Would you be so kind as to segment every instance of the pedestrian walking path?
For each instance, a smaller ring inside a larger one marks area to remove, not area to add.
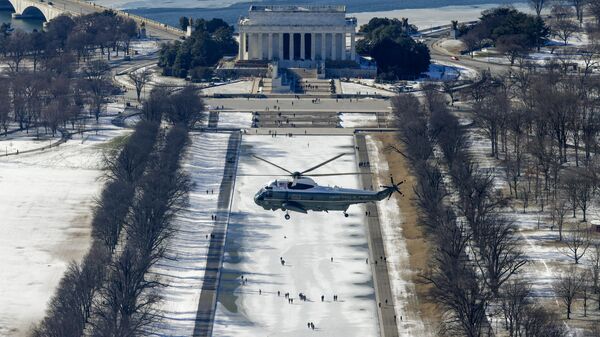
[[[225,166],[223,172],[223,176],[219,190],[218,203],[217,207],[215,224],[210,235],[210,243],[207,257],[204,277],[197,311],[196,324],[194,328],[193,335],[195,337],[211,336],[213,323],[216,309],[217,291],[220,279],[228,224],[230,215],[231,198],[234,186],[241,140],[241,133],[233,133],[229,139],[225,160]]]
[[[399,337],[396,320],[396,315],[388,270],[386,254],[378,214],[377,205],[373,203],[366,204],[367,220],[367,230],[370,255],[369,259],[372,269],[378,309],[378,314],[381,336],[384,337]],[[365,136],[363,135],[356,135],[355,140],[358,162],[363,163],[369,163],[369,159]],[[368,189],[376,188],[379,186],[373,186],[373,177],[369,174],[363,174],[361,177],[363,188]],[[369,165],[362,165],[358,168],[360,173],[370,173]]]

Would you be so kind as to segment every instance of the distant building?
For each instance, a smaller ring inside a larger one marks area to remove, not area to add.
[[[356,18],[346,17],[346,6],[276,6],[252,5],[247,16],[240,19],[238,26],[240,39],[238,56],[238,60],[278,61],[281,66],[314,66],[319,61],[331,60],[336,61],[356,60],[355,41],[357,23]]]

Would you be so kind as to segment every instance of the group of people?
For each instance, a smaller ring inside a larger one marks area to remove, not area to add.
[[[366,162],[359,162],[359,167],[370,167],[370,162],[368,161]]]

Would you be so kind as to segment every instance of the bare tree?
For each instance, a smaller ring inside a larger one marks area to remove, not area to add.
[[[540,16],[543,9],[547,6],[549,1],[547,0],[528,0],[528,2],[531,8],[535,11],[537,16],[539,17]]]
[[[107,101],[107,99],[113,88],[112,84],[107,75],[110,69],[107,62],[99,60],[92,61],[86,64],[84,71],[85,81],[83,82],[87,91],[90,95],[90,102],[93,109],[94,115],[97,121],[102,110]]]
[[[566,329],[563,323],[555,313],[549,311],[540,305],[533,305],[524,312],[524,314],[522,318],[523,330],[522,336],[529,337],[565,337],[569,336],[569,332]]]
[[[158,281],[145,276],[148,266],[143,256],[131,249],[126,249],[118,260],[110,264],[108,280],[100,291],[100,295],[96,304],[96,318],[93,322],[93,329],[92,336],[119,336],[136,337],[145,335],[145,329],[158,319],[154,306],[160,301],[160,297],[157,293]]]
[[[19,72],[19,68],[22,62],[26,57],[27,53],[30,48],[30,39],[28,34],[21,30],[17,30],[11,34],[8,39],[8,43],[6,47],[6,54],[8,57],[9,62],[8,64],[11,70],[15,72]]]
[[[493,215],[485,218],[477,239],[478,254],[475,254],[476,263],[485,277],[485,282],[493,294],[497,294],[500,287],[514,275],[527,261],[519,248],[518,240],[515,235],[515,229],[512,223],[506,219],[497,215]]]
[[[565,221],[565,217],[569,209],[567,203],[564,199],[560,198],[555,200],[552,209],[551,217],[552,215],[553,224],[556,225],[559,232],[559,241],[563,241],[563,229]]]
[[[578,223],[575,229],[572,229],[568,234],[564,242],[566,246],[565,255],[574,260],[575,264],[578,264],[582,257],[584,256],[591,244],[589,228],[581,228],[581,225]]]
[[[11,115],[10,117],[11,109],[11,99],[9,91],[10,85],[1,80],[0,80],[0,128],[6,133],[10,124]]]
[[[202,116],[201,112],[204,111],[204,103],[202,99],[197,93],[197,89],[192,86],[186,86],[180,91],[171,95],[169,102],[169,108],[167,112],[167,117],[171,123],[184,125],[187,127],[193,127],[195,123],[201,120]]]
[[[531,301],[529,298],[531,290],[530,284],[525,281],[520,279],[517,279],[506,282],[502,287],[500,293],[500,297],[502,309],[509,334],[510,337],[521,336],[522,321],[529,306]]]
[[[573,303],[579,294],[583,285],[583,274],[574,267],[572,265],[568,270],[560,275],[554,283],[553,286],[555,292],[559,299],[561,299],[566,308],[567,314],[567,319],[569,319],[572,312],[572,307]]]
[[[134,84],[136,91],[137,98],[138,102],[141,102],[141,94],[143,89],[150,80],[151,76],[151,71],[146,67],[142,68],[142,69],[129,73],[129,77]]]
[[[554,17],[555,17],[550,26],[553,34],[555,36],[563,41],[565,46],[568,44],[568,40],[575,34],[581,30],[580,26],[572,20],[573,13],[571,7],[560,6],[558,5],[553,7],[553,13]]]
[[[486,321],[486,311],[489,301],[489,293],[486,293],[478,281],[477,273],[467,265],[448,256],[441,255],[437,258],[438,260],[435,267],[430,276],[424,278],[433,285],[431,295],[445,308],[447,318],[444,323],[444,328],[450,335],[458,335],[470,337],[480,337],[483,332],[483,327]]]
[[[583,214],[583,222],[587,222],[587,217],[586,217],[590,202],[595,194],[596,189],[593,169],[583,168],[585,169],[579,169],[576,175],[577,201],[579,207]]]
[[[597,295],[598,308],[600,311],[600,242],[596,240],[591,246],[591,251],[589,255],[589,259],[590,277],[592,281],[592,288],[593,292]]]

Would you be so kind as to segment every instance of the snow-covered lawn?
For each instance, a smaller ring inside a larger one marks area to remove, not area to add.
[[[341,119],[340,125],[345,128],[368,127],[378,127],[377,118],[376,113],[340,113],[340,121]]]
[[[223,94],[247,94],[251,93],[253,81],[249,80],[243,80],[227,84],[210,87],[202,89],[202,94],[206,95]]]
[[[192,336],[194,329],[199,298],[202,286],[209,244],[210,240],[209,236],[214,226],[211,216],[217,211],[218,191],[223,177],[225,158],[230,134],[220,133],[196,133],[191,136],[192,142],[188,149],[183,165],[184,170],[188,173],[195,185],[189,195],[189,206],[177,215],[174,225],[176,230],[174,237],[170,241],[165,256],[150,271],[161,276],[161,282],[167,286],[160,291],[164,297],[164,301],[160,308],[160,315],[165,318],[157,327],[156,334],[160,336]]]
[[[31,129],[28,134],[26,131],[21,131],[4,136],[0,136],[0,156],[4,156],[4,155],[17,152],[17,151],[22,152],[33,149],[40,148],[44,146],[48,146],[60,140],[61,136],[60,132],[56,132],[55,136],[40,134],[40,137],[36,137],[36,129]],[[39,131],[43,133],[43,127]]]
[[[130,48],[139,55],[149,55],[158,52],[160,49],[160,45],[158,41],[154,39],[147,38],[145,39],[133,40],[130,45]]]
[[[558,231],[552,231],[548,222],[547,213],[541,214],[531,208],[524,214],[522,208],[503,209],[503,214],[514,222],[520,237],[521,249],[529,262],[527,266],[522,269],[522,276],[530,282],[533,292],[536,297],[557,303],[552,285],[560,273],[563,266],[567,266],[572,262],[555,244],[558,239]],[[468,149],[470,155],[479,168],[492,173],[496,190],[502,190],[506,196],[509,191],[505,170],[500,161],[490,156],[491,149],[490,140],[473,129],[469,128],[467,134],[470,143]],[[461,118],[461,124],[465,125],[471,123],[469,119]]]
[[[263,186],[282,172],[251,157],[254,154],[267,158],[292,170],[303,170],[340,153],[353,153],[354,143],[352,136],[307,136],[293,137],[245,136],[242,143],[242,151],[234,194],[233,208],[227,236],[226,251],[214,326],[214,336],[306,336],[312,333],[319,333],[325,336],[379,336],[371,271],[369,265],[365,263],[368,253],[363,206],[351,206],[349,210],[350,218],[345,218],[341,212],[300,214],[292,212],[290,221],[284,220],[282,212],[266,211],[254,203],[253,196]],[[356,172],[355,156],[350,154],[318,170],[318,173],[345,172]],[[319,184],[360,187],[356,176],[318,177]],[[291,305],[284,296],[287,292],[294,301]],[[309,301],[300,301],[299,293],[305,294]],[[246,176],[242,174],[265,174],[274,176]],[[315,332],[308,328],[308,322],[314,322]],[[340,296],[337,302],[332,300],[333,295]],[[241,275],[248,281],[242,286]],[[285,260],[284,266],[279,259]],[[325,301],[320,301],[323,294]]]
[[[232,112],[219,112],[218,128],[233,128],[237,129],[250,128],[252,127],[252,117],[253,119],[252,113]]]
[[[342,91],[343,94],[352,94],[371,95],[395,96],[395,93],[390,91],[359,83],[351,82],[341,81]]]
[[[115,129],[108,131],[78,135],[59,147],[43,151],[0,158],[0,234],[0,310],[0,336],[24,336],[30,326],[42,319],[48,301],[51,297],[69,262],[73,260],[79,261],[87,251],[90,241],[90,224],[92,213],[93,198],[99,194],[103,184],[101,167],[102,149],[105,144],[116,136],[124,135],[126,131]],[[110,127],[109,119],[102,119],[102,126]]]

